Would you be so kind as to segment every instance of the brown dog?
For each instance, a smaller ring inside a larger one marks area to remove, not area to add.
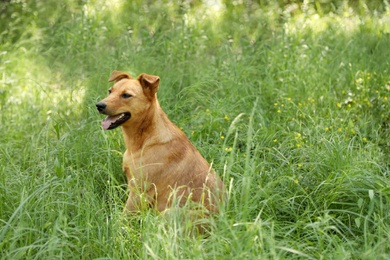
[[[110,89],[108,97],[97,103],[96,107],[100,113],[108,115],[102,122],[102,127],[106,130],[122,126],[126,148],[123,158],[123,169],[126,175],[130,192],[124,210],[129,212],[141,210],[143,204],[161,211],[168,209],[176,201],[181,207],[189,200],[198,203],[195,205],[203,205],[206,210],[212,212],[217,212],[219,204],[223,196],[223,184],[221,180],[210,167],[208,163],[191,143],[184,133],[173,124],[162,110],[157,99],[156,93],[158,89],[160,78],[156,76],[141,73],[135,80],[127,73],[114,70],[108,82],[116,82]]]

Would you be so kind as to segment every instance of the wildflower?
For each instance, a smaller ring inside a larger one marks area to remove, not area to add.
[[[281,113],[281,110],[279,109],[278,108],[277,113]]]
[[[232,147],[228,147],[230,148],[225,148],[225,151],[228,152],[232,151]]]
[[[363,80],[362,78],[358,78],[358,80],[357,78],[355,82],[358,84],[360,84],[364,81]]]
[[[302,105],[302,103],[299,102],[298,105],[300,108]]]
[[[303,165],[299,163],[298,166],[300,169]]]
[[[342,132],[342,128],[338,128],[338,132]]]
[[[209,113],[211,111],[208,109],[206,109],[206,113]]]
[[[227,122],[228,121],[230,120],[228,116],[226,115],[225,114],[224,118]]]
[[[226,138],[222,135],[219,137],[222,139]]]
[[[386,96],[383,98],[386,102],[388,99],[388,97]]]
[[[294,181],[295,184],[298,184],[299,182],[298,178],[297,180],[296,178]]]
[[[277,104],[275,101],[274,106],[278,106],[278,102]]]
[[[289,98],[286,99],[289,101],[291,101],[293,99],[289,97]]]
[[[339,103],[337,103],[337,107],[341,108],[341,104]]]
[[[326,126],[325,131],[329,131],[330,129],[331,128],[327,127]]]
[[[367,138],[365,137],[362,139],[365,143],[367,140]]]
[[[273,142],[275,143],[279,140],[276,139],[274,139]]]

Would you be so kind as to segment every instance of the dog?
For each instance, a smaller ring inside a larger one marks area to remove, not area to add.
[[[224,196],[224,187],[223,182],[182,131],[170,121],[160,106],[157,96],[160,80],[158,76],[150,75],[143,73],[134,79],[127,72],[113,71],[109,79],[114,85],[109,89],[107,97],[96,104],[98,112],[107,116],[102,122],[102,129],[109,130],[121,126],[123,133],[126,150],[123,156],[123,170],[126,175],[129,193],[124,210],[125,214],[140,211],[146,207],[155,209],[162,213],[175,205],[182,207],[190,201],[197,208],[205,209],[207,213],[215,213],[219,211],[219,206]]]

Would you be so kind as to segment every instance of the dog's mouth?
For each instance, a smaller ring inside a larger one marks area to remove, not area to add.
[[[130,119],[131,115],[130,113],[126,112],[113,116],[107,116],[102,122],[102,126],[104,130],[110,130],[115,128],[126,122],[126,121]]]

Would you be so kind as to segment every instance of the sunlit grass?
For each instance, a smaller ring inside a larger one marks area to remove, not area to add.
[[[78,4],[70,0],[63,6],[51,2],[46,6],[38,1],[35,5],[13,6],[20,20],[12,20],[13,28],[1,33],[0,73],[0,164],[0,254],[3,259],[101,258],[124,259],[220,259],[237,258],[254,259],[321,259],[387,259],[390,253],[389,198],[389,125],[390,97],[388,13],[370,13],[363,4],[358,8],[344,4],[327,13],[324,6],[270,4],[262,8],[237,1],[208,1],[204,4],[186,2],[182,5],[118,1],[91,1]],[[124,148],[121,130],[103,131],[100,126],[101,117],[93,105],[107,93],[109,73],[115,69],[129,71],[133,76],[145,72],[161,76],[159,100],[166,113],[187,135],[223,178],[229,199],[221,208],[220,213],[209,220],[210,228],[206,236],[193,236],[185,210],[177,210],[174,215],[165,216],[153,211],[145,211],[128,218],[121,214],[126,194],[125,179],[121,170],[121,159]],[[45,20],[36,14],[49,14]],[[96,5],[104,7],[99,12]]]

